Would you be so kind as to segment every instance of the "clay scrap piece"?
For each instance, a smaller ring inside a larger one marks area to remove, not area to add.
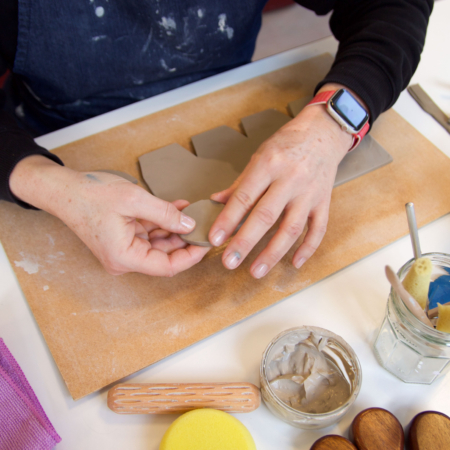
[[[209,241],[208,236],[210,230],[215,220],[223,209],[225,205],[211,200],[201,200],[186,207],[183,212],[196,220],[196,228],[190,234],[180,234],[181,239],[187,243],[190,244],[199,246],[212,247],[212,245]],[[245,221],[248,216],[247,214],[233,232],[236,233]]]
[[[238,172],[242,172],[252,156],[261,144],[280,128],[292,119],[286,115],[273,109],[269,109],[241,119],[246,136],[238,132],[227,126],[221,126],[194,136],[191,139],[198,157],[218,160],[231,163],[234,169]]]
[[[209,231],[215,220],[223,209],[225,205],[211,200],[201,200],[188,206],[183,211],[183,213],[193,218],[196,222],[196,227],[190,234],[179,234],[182,240],[189,244],[200,246],[210,247],[213,245],[209,242],[208,235]]]
[[[111,174],[119,176],[131,182],[132,183],[137,185],[138,184],[138,180],[132,176],[126,173],[121,171],[111,170],[97,170],[95,171],[100,172],[111,173]]]
[[[173,144],[150,152],[138,157],[143,177],[151,191],[156,196],[170,202],[179,199],[184,199],[192,203],[209,198],[211,194],[221,191],[229,187],[239,175],[228,162],[199,158],[178,144]]]
[[[366,135],[363,140],[357,148],[346,155],[339,165],[334,186],[335,187],[352,180],[365,174],[381,167],[393,161],[391,155],[373,138],[369,135]],[[312,98],[310,95],[289,103],[288,108],[294,117],[307,105]]]

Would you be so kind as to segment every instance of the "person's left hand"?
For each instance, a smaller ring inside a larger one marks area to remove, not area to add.
[[[231,187],[224,191],[211,195],[212,200],[227,204],[216,220],[209,233],[210,242],[216,246],[223,244],[232,234],[245,215],[251,211],[250,215],[224,251],[222,261],[226,268],[233,269],[239,266],[253,248],[274,224],[283,212],[285,213],[276,233],[251,265],[250,271],[254,278],[260,278],[267,274],[288,251],[297,240],[308,222],[308,230],[302,243],[294,254],[293,263],[296,268],[300,268],[307,259],[311,257],[321,242],[327,228],[329,205],[338,165],[352,145],[352,136],[342,130],[338,124],[327,113],[324,105],[316,105],[306,108],[294,119],[287,124],[261,145],[243,172]]]

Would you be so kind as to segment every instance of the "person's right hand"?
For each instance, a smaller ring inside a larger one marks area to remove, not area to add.
[[[108,273],[116,275],[132,272],[138,272],[149,275],[170,277],[193,266],[203,258],[210,248],[187,245],[177,234],[189,233],[195,226],[194,220],[179,211],[190,203],[183,200],[170,203],[153,196],[143,189],[118,176],[102,172],[77,172],[57,164],[44,156],[33,155],[24,159],[17,164],[10,177],[10,188],[13,194],[20,199],[61,219],[87,246],[99,260]]]

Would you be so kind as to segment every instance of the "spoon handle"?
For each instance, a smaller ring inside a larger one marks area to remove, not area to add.
[[[414,253],[414,257],[416,260],[421,257],[421,252],[419,239],[416,218],[414,209],[414,205],[411,201],[405,205],[410,235]]]

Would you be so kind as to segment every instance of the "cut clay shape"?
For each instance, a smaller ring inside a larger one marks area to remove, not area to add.
[[[213,245],[209,242],[208,235],[209,231],[215,220],[223,209],[225,205],[211,200],[201,200],[186,207],[183,211],[183,213],[193,218],[196,222],[196,227],[190,234],[180,234],[181,239],[187,243],[200,246],[210,247]]]
[[[213,245],[209,242],[208,235],[211,227],[216,219],[224,208],[224,204],[219,203],[211,200],[201,200],[186,207],[183,211],[183,213],[193,218],[196,222],[196,227],[190,234],[180,234],[181,239],[189,244],[208,247]],[[236,233],[245,221],[248,216],[247,214],[233,232]]]
[[[239,175],[228,162],[199,158],[178,144],[172,144],[143,155],[139,159],[141,169],[143,177],[153,194],[160,198],[171,202],[178,199],[184,199],[192,203],[209,198],[211,194],[221,191],[229,187]]]
[[[242,172],[260,145],[280,128],[292,119],[284,114],[273,109],[269,109],[246,117],[241,120],[246,136],[238,132],[227,126],[223,126],[215,128],[192,137],[192,141],[197,155],[202,158],[213,159],[231,163],[237,172]]]
[[[186,214],[195,214],[197,228],[189,235],[181,235],[182,239],[194,245],[210,246],[207,233],[223,206],[212,206],[215,202],[201,200],[209,199],[212,194],[228,188],[243,170],[260,145],[280,128],[292,119],[288,116],[271,108],[241,119],[245,135],[227,126],[221,126],[192,137],[193,145],[197,156],[177,144],[172,144],[143,155],[139,159],[143,177],[153,194],[167,201],[173,201],[177,199],[186,199],[192,204],[184,210]],[[392,157],[370,136],[366,136],[358,148],[347,154],[339,166],[334,185],[335,187],[387,164],[392,161]],[[289,103],[289,109],[294,117],[305,107],[312,97],[308,96]],[[206,208],[201,213],[200,208]]]
[[[131,182],[132,183],[137,185],[138,184],[138,180],[132,176],[126,173],[121,171],[111,170],[97,170],[97,172],[100,172],[111,173],[111,174],[119,176]]]
[[[390,154],[374,139],[370,135],[366,135],[362,141],[356,149],[346,155],[339,165],[334,185],[335,187],[381,167],[389,163],[393,160]],[[288,104],[289,109],[294,117],[307,105],[312,97],[305,97]]]

